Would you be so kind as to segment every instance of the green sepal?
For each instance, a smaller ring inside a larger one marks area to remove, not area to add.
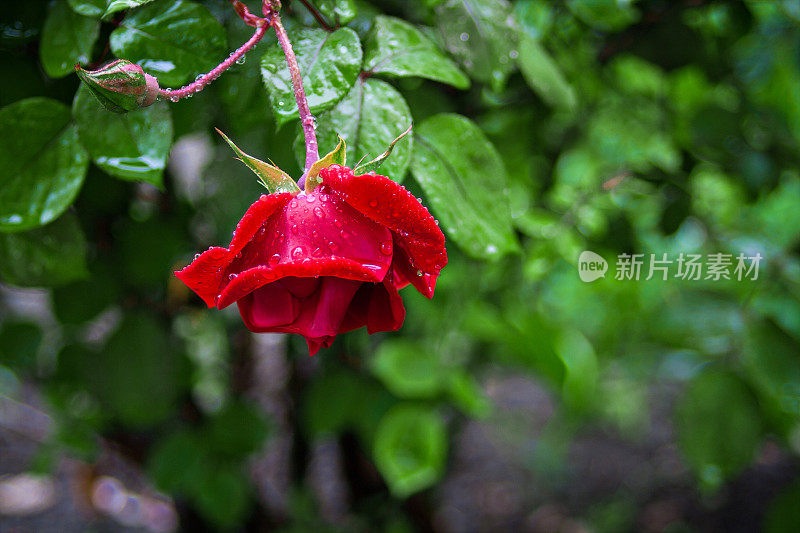
[[[305,181],[305,190],[307,193],[313,191],[321,182],[319,174],[322,169],[335,165],[346,166],[346,144],[344,139],[338,135],[338,144],[331,152],[312,164],[307,173]]]
[[[413,127],[413,123],[402,133],[391,142],[386,151],[374,159],[366,163],[357,165],[354,170],[354,174],[357,175],[370,172],[375,170],[388,158],[397,142],[409,133],[410,133]]]
[[[215,129],[236,153],[238,159],[246,165],[257,175],[259,180],[270,193],[283,193],[287,192],[292,193],[301,191],[296,182],[286,173],[273,164],[267,163],[251,156],[245,153],[240,149],[222,132],[216,128]]]

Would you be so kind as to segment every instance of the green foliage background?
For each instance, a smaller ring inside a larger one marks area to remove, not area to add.
[[[337,132],[347,140],[350,163],[378,154],[413,121],[413,133],[400,141],[380,171],[414,191],[442,223],[450,258],[431,301],[405,289],[406,323],[399,333],[370,336],[361,331],[342,336],[293,379],[291,422],[300,451],[330,436],[360,449],[386,483],[377,493],[380,511],[361,501],[355,505],[362,529],[420,526],[406,499],[433,502],[453,448],[452,434],[470,417],[492,421],[503,416],[486,396],[483,378],[498,369],[529,376],[546,386],[557,405],[534,449],[520,452],[545,486],[566,483],[573,437],[597,427],[637,443],[651,430],[653,386],[678,390],[671,413],[675,441],[701,500],[720,494],[754,464],[767,442],[796,462],[800,435],[800,8],[786,1],[536,0],[314,0],[331,32],[321,27],[299,1],[284,2],[284,20],[303,69],[323,153],[334,147]],[[6,287],[45,287],[53,313],[36,321],[16,313],[0,293],[0,394],[19,399],[25,382],[40,389],[57,428],[30,467],[44,469],[64,452],[93,462],[103,443],[135,437],[142,447],[137,459],[158,488],[187,504],[185,514],[214,528],[253,527],[259,515],[245,460],[270,440],[269,417],[247,399],[235,369],[249,364],[252,343],[235,312],[209,311],[170,274],[210,244],[226,244],[242,212],[264,191],[212,130],[219,126],[247,153],[271,160],[297,178],[304,149],[286,69],[273,35],[266,38],[248,57],[195,97],[118,116],[103,110],[73,74],[73,64],[93,65],[119,56],[139,63],[165,86],[177,87],[211,68],[248,38],[251,32],[222,0],[57,0],[53,2],[3,2],[0,11],[0,278]],[[612,261],[621,253],[760,253],[764,258],[757,281],[613,280],[579,281],[576,257],[590,249]],[[295,514],[279,525],[304,531],[320,520],[303,481],[303,452],[294,470]],[[757,519],[775,532],[794,524],[790,484]],[[175,146],[203,147],[199,179],[187,180],[168,160]],[[294,365],[307,366],[302,339],[288,338],[286,355]],[[641,500],[630,507],[608,507],[620,524],[634,524]],[[605,513],[575,511],[593,529],[603,530]],[[113,326],[99,342],[88,334],[101,316]]]

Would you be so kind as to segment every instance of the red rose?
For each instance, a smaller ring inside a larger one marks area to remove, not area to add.
[[[398,330],[402,324],[405,312],[398,290],[410,283],[428,298],[432,298],[437,277],[447,261],[443,235],[432,216],[406,189],[384,176],[374,175],[355,176],[349,168],[334,165],[321,171],[322,184],[309,193],[286,193],[263,195],[247,211],[238,225],[228,248],[212,247],[175,275],[212,307],[224,308],[236,301],[245,324],[253,332],[295,332],[305,337],[312,356],[322,346],[329,347],[337,334],[366,326],[369,333]]]

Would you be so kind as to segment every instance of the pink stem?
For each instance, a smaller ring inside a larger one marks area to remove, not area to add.
[[[309,109],[301,75],[297,61],[288,37],[277,12],[274,12],[272,22],[280,45],[284,52],[292,81],[295,97],[304,134],[306,149],[305,171],[307,171],[319,158],[317,138],[315,131],[315,120]]]
[[[194,82],[179,89],[161,89],[158,95],[162,98],[168,99],[173,102],[192,95],[200,91],[218,77],[245,54],[255,46],[264,36],[270,23],[266,20],[260,19],[256,26],[256,30],[252,37],[225,60],[216,67],[207,73],[203,75]]]

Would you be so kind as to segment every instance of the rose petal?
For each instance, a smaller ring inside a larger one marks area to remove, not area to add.
[[[322,170],[323,186],[333,194],[341,198],[365,216],[391,230],[396,238],[395,242],[403,248],[411,261],[410,268],[421,270],[425,273],[437,275],[447,262],[444,236],[430,213],[408,190],[386,177],[378,175],[366,175],[354,176],[351,170],[337,165]]]
[[[288,193],[263,195],[250,206],[238,225],[228,249],[220,247],[213,247],[204,252],[185,268],[174,274],[204,300],[208,307],[213,307],[222,288],[229,281],[225,270],[241,250],[261,228],[268,225],[269,219],[274,214],[289,201],[292,195]]]

